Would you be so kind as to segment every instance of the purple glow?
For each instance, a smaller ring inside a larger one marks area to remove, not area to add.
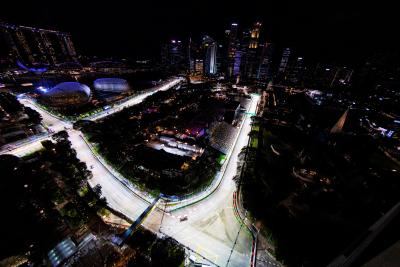
[[[40,92],[47,93],[48,92],[48,88],[42,87],[44,86],[40,86],[35,89],[39,90]]]
[[[32,72],[42,73],[48,70],[46,69],[48,68],[29,68],[22,63],[21,61],[17,60],[16,62],[19,67],[25,70]]]

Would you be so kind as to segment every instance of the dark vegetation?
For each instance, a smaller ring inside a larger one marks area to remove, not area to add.
[[[133,256],[128,264],[129,267],[176,267],[181,266],[184,260],[185,253],[183,248],[174,240],[170,238],[166,238],[160,239],[150,232],[149,231],[139,230],[129,239],[128,245],[136,251],[135,255]]]
[[[0,230],[1,242],[0,258],[26,253],[31,261],[40,262],[51,248],[67,235],[73,234],[86,225],[96,215],[97,211],[106,206],[106,200],[101,197],[101,187],[97,186],[92,190],[88,185],[88,180],[91,176],[91,172],[87,169],[85,164],[77,160],[75,150],[71,149],[67,132],[60,132],[54,136],[55,142],[47,141],[43,142],[44,149],[24,158],[19,158],[9,155],[0,155],[0,169],[2,173],[0,181],[0,203],[2,214],[2,226]]]
[[[180,141],[190,144],[195,144],[201,147],[205,147],[205,151],[202,156],[193,161],[190,157],[176,155],[168,153],[163,150],[156,150],[146,146],[146,142],[160,135],[161,130],[170,130],[174,133],[184,133],[189,125],[194,123],[206,126],[216,119],[218,106],[208,90],[198,90],[194,89],[184,90],[171,89],[166,91],[160,91],[148,97],[141,103],[110,116],[98,123],[84,122],[78,123],[90,141],[95,144],[100,154],[123,175],[138,185],[157,192],[161,191],[166,194],[185,194],[204,186],[213,178],[219,166],[217,159],[220,153],[208,146],[208,141],[206,136],[196,138],[189,136]],[[184,162],[189,166],[186,170],[182,168]]]
[[[242,157],[246,156],[246,163],[242,175],[241,186],[244,197],[244,205],[257,220],[261,221],[275,247],[276,257],[289,266],[325,266],[363,235],[371,225],[400,200],[398,193],[400,186],[398,178],[399,167],[393,163],[378,149],[376,141],[361,131],[356,135],[345,132],[335,135],[330,135],[325,121],[330,112],[321,108],[310,114],[302,106],[292,103],[292,110],[283,108],[276,113],[272,111],[263,118],[256,118],[254,124],[259,126],[259,130],[251,133],[252,139],[258,138],[258,147],[250,147],[243,151]],[[312,171],[313,175],[304,180],[295,175],[300,169]],[[288,124],[283,125],[272,119],[275,115],[279,120],[285,120]],[[302,120],[307,120],[304,128]],[[271,145],[279,154],[273,152]]]

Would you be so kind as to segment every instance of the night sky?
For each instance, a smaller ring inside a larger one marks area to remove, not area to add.
[[[353,62],[357,58],[379,51],[397,51],[400,43],[397,39],[399,21],[396,7],[377,1],[372,5],[364,1],[357,5],[339,1],[321,1],[307,4],[301,3],[306,1],[225,1],[210,0],[196,1],[156,1],[152,0],[140,1],[96,1],[83,4],[83,1],[31,1],[27,4],[17,0],[0,8],[0,19],[11,23],[57,29],[71,33],[77,50],[82,54],[108,56],[114,55],[136,58],[158,58],[160,43],[169,38],[187,39],[189,35],[196,37],[202,34],[207,34],[218,39],[231,22],[238,22],[240,27],[250,26],[253,21],[258,20],[263,22],[263,37],[279,45],[297,48],[303,56],[323,61]]]

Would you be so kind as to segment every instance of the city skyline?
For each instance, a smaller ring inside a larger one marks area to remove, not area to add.
[[[250,5],[239,3],[233,6],[226,1],[215,3],[209,1],[193,7],[183,3],[159,3],[151,2],[136,4],[130,7],[122,3],[116,3],[111,6],[95,5],[80,5],[78,9],[73,2],[61,9],[54,4],[44,2],[39,5],[27,4],[29,8],[15,12],[14,3],[0,10],[0,19],[15,24],[54,28],[61,31],[71,32],[80,54],[92,55],[158,59],[159,46],[168,39],[175,38],[187,41],[190,37],[194,38],[206,34],[217,40],[222,39],[224,30],[233,22],[238,23],[241,30],[250,27],[256,21],[263,22],[262,38],[282,46],[297,48],[308,57],[327,61],[334,60],[345,63],[357,63],[360,57],[364,58],[373,53],[386,51],[388,47],[395,48],[398,43],[392,33],[395,27],[394,10],[385,5],[371,6],[365,5],[361,7],[339,2],[329,5],[313,3],[308,4],[261,2],[255,2]]]

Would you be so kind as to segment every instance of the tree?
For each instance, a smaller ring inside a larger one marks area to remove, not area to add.
[[[41,142],[42,146],[47,150],[49,151],[55,147],[54,143],[53,143],[49,140],[45,140]]]
[[[35,124],[37,124],[41,123],[42,119],[41,115],[37,112],[29,107],[25,107],[25,112],[28,116],[30,121],[31,122]]]
[[[52,136],[55,141],[57,142],[61,142],[67,140],[68,140],[68,133],[64,130],[62,131],[61,131],[57,133],[56,133]]]
[[[93,186],[93,190],[92,188],[94,195],[95,193],[96,197],[100,199],[101,197],[102,192],[102,188],[100,184],[97,184],[94,188]]]

